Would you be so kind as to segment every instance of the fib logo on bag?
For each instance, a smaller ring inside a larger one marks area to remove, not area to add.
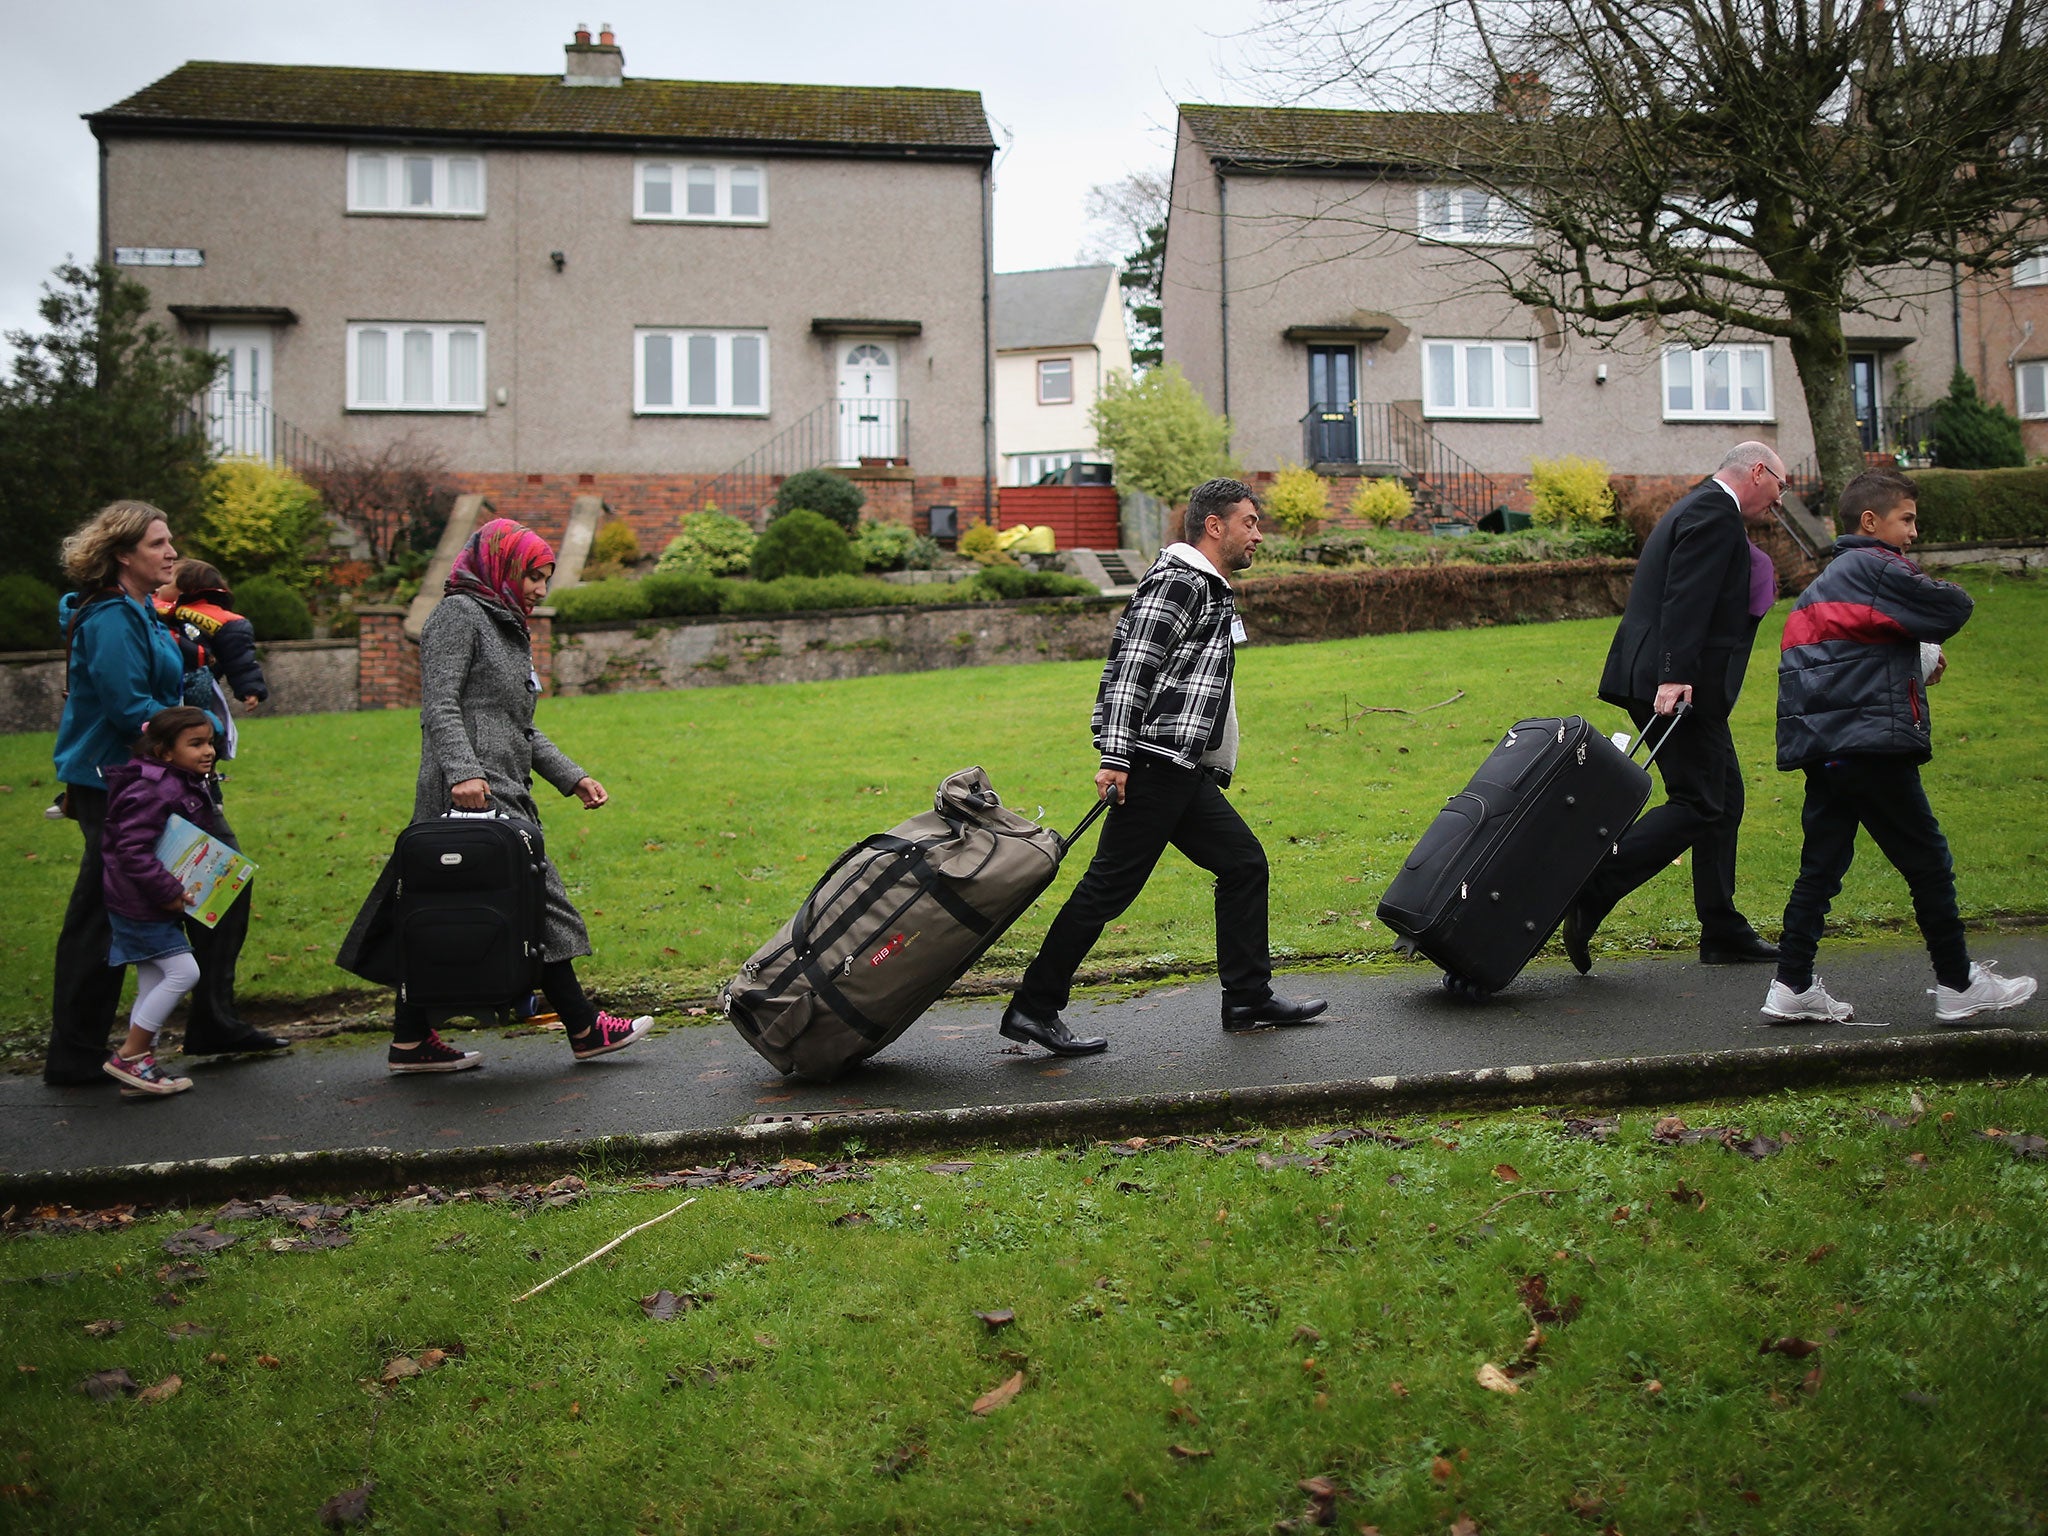
[[[921,934],[921,930],[910,934],[897,933],[872,956],[869,962],[871,966],[879,966],[905,948]]]

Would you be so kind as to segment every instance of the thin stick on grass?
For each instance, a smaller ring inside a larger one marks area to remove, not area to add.
[[[670,1218],[686,1207],[695,1203],[696,1197],[689,1197],[665,1213],[633,1227],[622,1233],[585,1257],[514,1299],[514,1305],[540,1293],[571,1273],[614,1249],[634,1235]]]
[[[1361,706],[1354,715],[1348,711],[1348,694],[1346,697],[1347,719],[1358,718],[1369,713],[1397,713],[1414,715],[1440,709],[1465,697],[1465,691],[1461,687],[1451,696],[1434,704],[1417,709],[1395,706]]]

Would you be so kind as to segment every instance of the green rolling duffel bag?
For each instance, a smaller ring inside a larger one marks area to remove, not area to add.
[[[743,1039],[781,1072],[825,1082],[892,1043],[982,955],[1051,883],[1066,851],[1109,805],[1101,800],[1067,838],[1004,807],[981,767],[956,772],[939,784],[934,808],[855,845],[833,862],[792,917],[721,993],[720,1005]]]

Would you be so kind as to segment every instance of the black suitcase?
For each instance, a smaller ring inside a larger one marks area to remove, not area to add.
[[[1642,735],[1624,752],[1582,717],[1523,719],[1503,736],[1464,790],[1450,799],[1410,854],[1378,906],[1378,916],[1396,934],[1399,953],[1422,953],[1445,971],[1444,986],[1461,996],[1482,997],[1509,985],[1555,930],[1585,881],[1639,814],[1651,794],[1648,767],[1680,717],[1671,717],[1643,765],[1632,760]]]
[[[491,813],[451,813],[442,819],[412,824],[399,833],[394,853],[399,873],[395,894],[400,1000],[428,1009],[512,1008],[524,1002],[538,985],[543,957],[544,845],[542,830],[530,821]]]

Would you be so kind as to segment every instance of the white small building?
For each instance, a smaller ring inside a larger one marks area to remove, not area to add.
[[[1101,459],[1090,413],[1109,374],[1132,366],[1116,267],[1102,265],[995,274],[992,331],[995,350],[996,433],[1004,486],[1027,486],[1078,461]]]

